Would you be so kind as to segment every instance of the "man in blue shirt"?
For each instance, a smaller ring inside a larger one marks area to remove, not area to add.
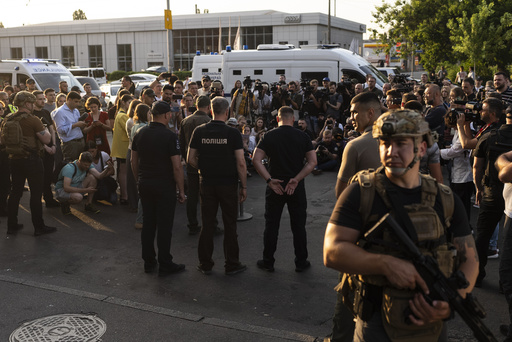
[[[92,204],[94,192],[96,192],[97,179],[101,179],[108,176],[113,167],[112,163],[108,162],[106,168],[100,173],[92,165],[93,158],[90,152],[84,152],[80,154],[79,159],[63,167],[59,175],[57,183],[55,185],[56,198],[61,204],[61,208],[64,215],[71,215],[70,204],[80,203],[83,199],[85,192],[89,195],[86,200],[85,211],[99,214],[99,210]]]
[[[76,160],[85,147],[82,131],[87,125],[84,120],[79,122],[80,114],[77,108],[80,107],[81,95],[73,91],[68,93],[65,104],[53,112],[52,113],[52,119],[54,120],[58,134],[62,142],[62,151],[64,159],[69,162]]]

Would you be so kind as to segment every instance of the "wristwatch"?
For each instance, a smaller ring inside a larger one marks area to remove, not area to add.
[[[271,182],[272,180],[272,179],[270,176],[266,181],[267,184]]]

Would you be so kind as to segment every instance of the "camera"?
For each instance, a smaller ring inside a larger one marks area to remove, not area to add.
[[[464,105],[466,108],[452,108],[446,115],[446,123],[450,125],[455,126],[457,123],[458,114],[464,114],[466,122],[475,122],[480,120],[480,112],[482,109],[482,103],[478,102],[454,101],[454,104],[459,105]]]
[[[255,84],[254,89],[255,91],[262,92],[263,90],[263,84],[261,82],[257,81]]]
[[[244,80],[243,81],[243,86],[246,87],[250,88],[252,84],[255,81],[251,80],[250,76],[245,76]]]

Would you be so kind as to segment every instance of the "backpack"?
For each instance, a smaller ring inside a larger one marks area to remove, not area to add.
[[[24,136],[20,123],[21,120],[29,117],[29,113],[19,113],[18,112],[7,115],[3,122],[1,134],[1,138],[6,151],[10,158],[14,157],[21,158],[27,158],[30,154],[29,143],[28,138]]]

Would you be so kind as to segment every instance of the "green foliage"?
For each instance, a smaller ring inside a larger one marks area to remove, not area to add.
[[[0,22],[0,28],[5,28],[4,24],[2,23],[4,22]]]
[[[441,64],[454,64],[461,60],[466,67],[476,65],[477,70],[490,74],[489,67],[496,65],[501,69],[512,63],[512,55],[507,49],[512,43],[512,1],[468,0],[461,1],[457,0],[396,0],[394,4],[383,3],[381,6],[377,6],[372,14],[377,28],[368,30],[372,33],[372,38],[388,45],[386,53],[393,54],[393,48],[397,42],[402,42],[402,56],[415,54],[415,50],[422,50],[421,59],[425,70],[437,70]]]
[[[87,18],[84,12],[80,9],[79,9],[73,12],[73,20],[87,20]]]

